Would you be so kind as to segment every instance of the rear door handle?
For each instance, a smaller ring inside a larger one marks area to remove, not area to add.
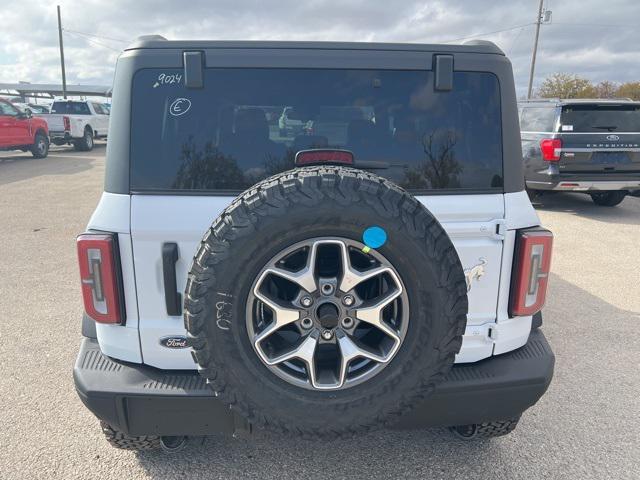
[[[162,248],[163,278],[164,282],[165,300],[166,308],[168,316],[180,316],[182,312],[181,302],[182,303],[181,295],[177,290],[176,265],[179,255],[178,245],[175,243],[163,243]]]

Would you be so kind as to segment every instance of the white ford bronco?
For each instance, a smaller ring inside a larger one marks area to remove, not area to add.
[[[455,46],[346,43],[169,41],[157,36],[140,38],[121,55],[116,68],[104,192],[86,230],[77,241],[84,309],[81,346],[73,376],[81,400],[98,417],[108,441],[119,449],[182,448],[187,437],[260,428],[310,437],[345,436],[377,428],[419,428],[445,426],[464,439],[494,437],[513,431],[521,414],[544,394],[553,376],[554,356],[540,328],[550,265],[552,234],[541,226],[525,191],[515,90],[510,62],[499,48],[485,41]],[[291,107],[309,129],[282,131],[277,113]]]

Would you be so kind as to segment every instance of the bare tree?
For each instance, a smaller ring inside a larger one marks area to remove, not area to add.
[[[423,135],[422,142],[423,149],[426,159],[419,166],[406,172],[406,180],[408,188],[455,188],[460,186],[459,175],[463,169],[459,163],[455,158],[455,153],[454,148],[457,142],[456,135],[448,131],[445,133],[436,131]]]
[[[207,142],[202,149],[198,150],[192,138],[190,138],[182,145],[181,158],[182,163],[177,173],[173,188],[202,190],[219,189],[240,190],[248,186],[242,170],[238,167],[234,159],[223,154],[211,142]]]
[[[595,86],[596,94],[596,98],[613,98],[618,96],[619,85],[617,83],[606,80],[599,83]]]

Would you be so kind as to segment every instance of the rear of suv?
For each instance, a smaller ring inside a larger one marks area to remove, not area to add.
[[[119,448],[181,448],[187,436],[262,428],[310,437],[348,435],[385,426],[400,428],[447,426],[464,439],[504,435],[514,429],[521,414],[543,395],[551,380],[555,358],[540,328],[550,266],[552,234],[543,228],[524,190],[515,90],[510,62],[494,44],[478,42],[457,46],[300,42],[186,42],[152,37],[139,40],[121,55],[116,70],[103,196],[77,246],[84,302],[83,339],[73,375],[83,403],[99,418],[108,440]],[[283,136],[268,114],[289,108],[311,128]]]
[[[600,99],[560,100],[554,99],[522,101],[519,106],[526,185],[527,189],[534,194],[549,191],[567,191],[588,193],[597,205],[614,206],[622,202],[628,192],[640,189],[640,103],[625,99],[604,100]]]

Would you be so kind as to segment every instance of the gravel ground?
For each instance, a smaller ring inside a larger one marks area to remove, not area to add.
[[[555,253],[544,330],[557,355],[556,376],[546,396],[523,416],[520,427],[510,436],[483,443],[462,443],[440,429],[415,432],[379,432],[348,441],[312,442],[261,433],[249,439],[210,437],[174,457],[155,453],[139,454],[114,450],[103,440],[95,418],[83,407],[74,391],[71,372],[78,346],[81,306],[73,238],[82,231],[102,191],[104,144],[89,153],[78,153],[66,148],[54,148],[49,158],[37,161],[28,154],[0,153],[0,396],[1,400],[0,479],[65,478],[345,478],[487,478],[524,479],[549,478],[640,479],[640,347],[637,334],[640,309],[640,198],[627,198],[621,206],[611,209],[594,206],[586,196],[563,194],[544,197],[539,212],[544,224],[556,233]]]

